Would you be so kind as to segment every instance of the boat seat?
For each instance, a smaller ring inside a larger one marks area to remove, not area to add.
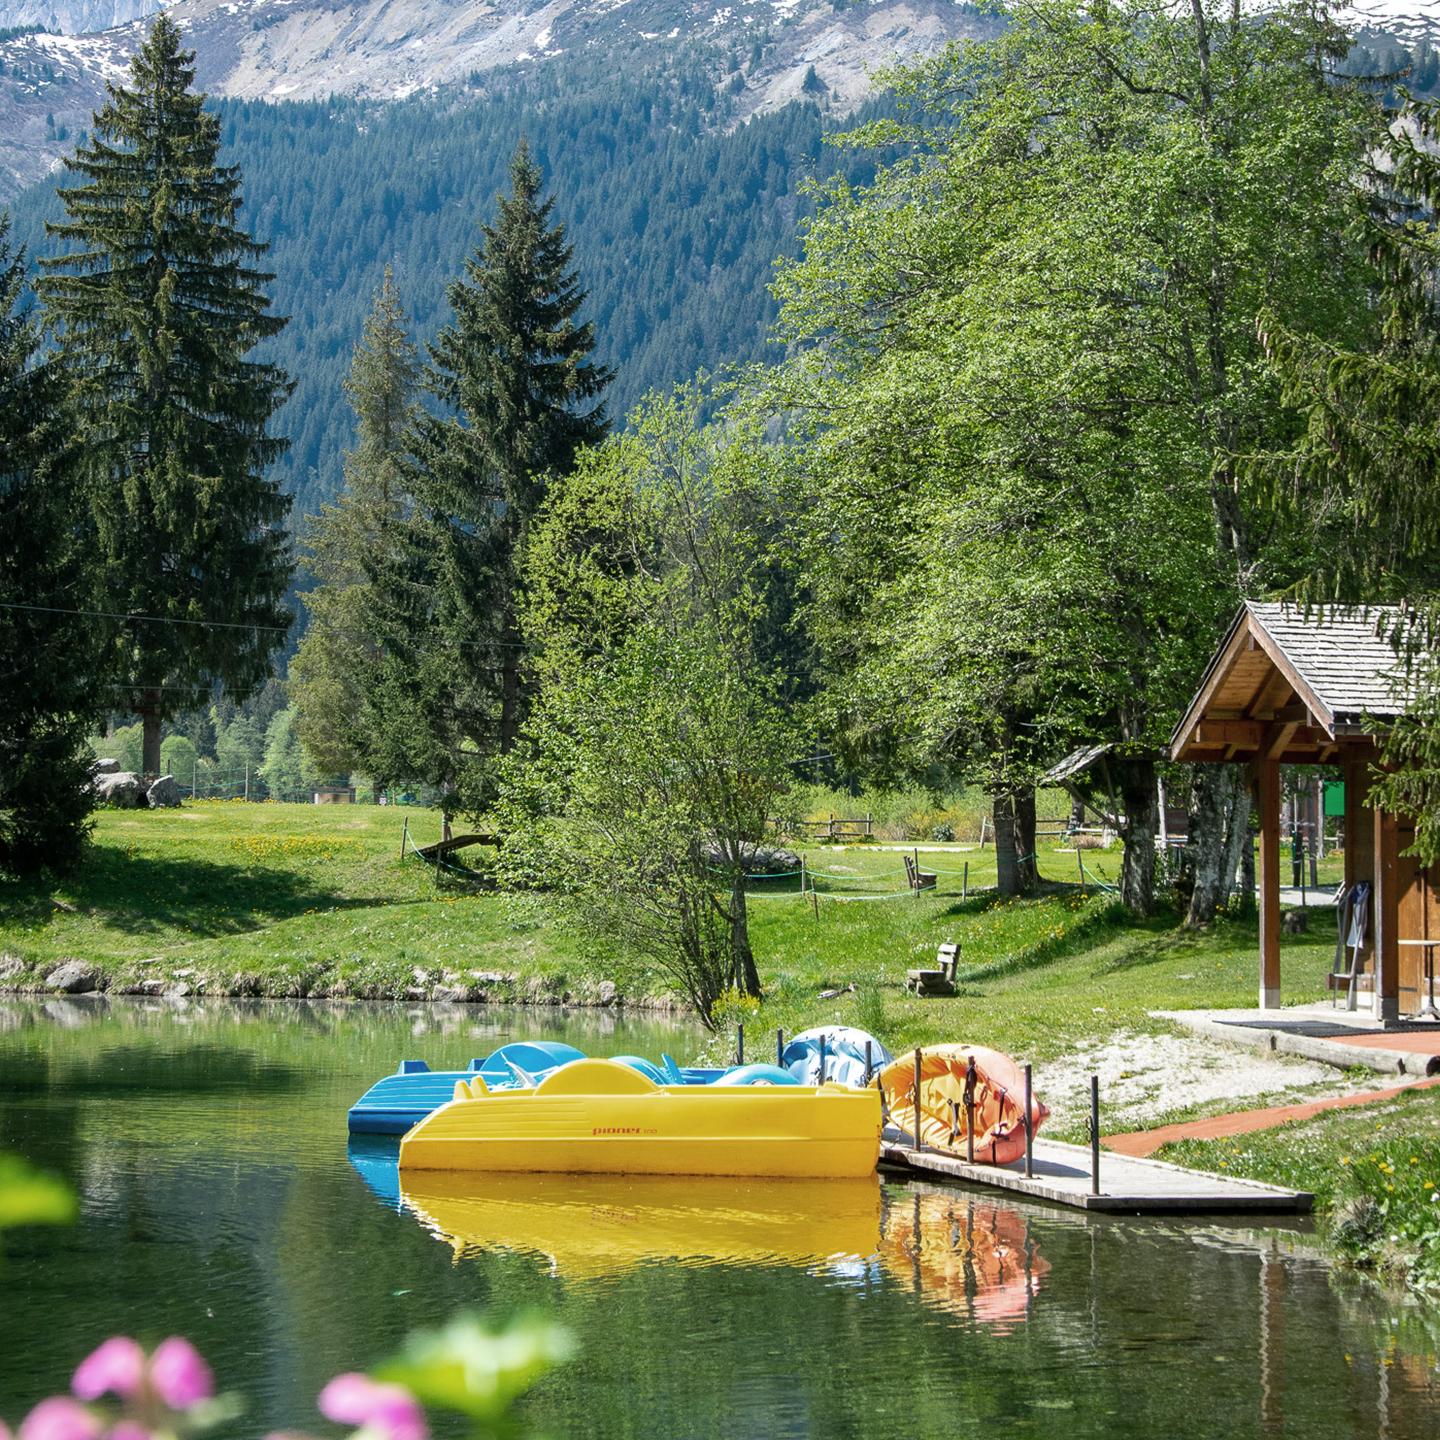
[[[545,1077],[535,1091],[535,1095],[614,1095],[651,1093],[658,1088],[648,1077],[627,1065],[617,1063],[611,1060],[586,1058],[563,1066]]]

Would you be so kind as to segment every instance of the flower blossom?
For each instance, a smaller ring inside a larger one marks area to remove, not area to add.
[[[347,1373],[336,1377],[327,1384],[318,1399],[318,1408],[327,1418],[338,1423],[354,1425],[382,1440],[428,1440],[428,1431],[421,1406],[411,1393],[399,1385],[378,1382],[363,1374]]]

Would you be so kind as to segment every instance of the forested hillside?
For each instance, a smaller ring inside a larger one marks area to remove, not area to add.
[[[514,76],[511,84],[457,98],[384,103],[347,100],[282,104],[222,101],[227,159],[243,167],[248,224],[270,242],[276,306],[292,322],[267,351],[298,380],[280,424],[294,445],[279,467],[283,483],[296,497],[296,519],[335,491],[353,423],[340,386],[374,290],[389,262],[422,337],[445,318],[444,289],[476,242],[478,220],[489,215],[515,143],[527,135],[569,228],[603,359],[618,369],[610,407],[620,415],[649,388],[667,385],[700,369],[763,356],[774,307],[767,290],[775,257],[793,249],[797,220],[810,203],[799,193],[805,178],[841,166],[858,175],[867,163],[823,143],[826,125],[816,104],[795,104],[725,132],[725,106],[701,68],[676,61],[651,72],[642,86],[632,77],[587,76],[568,66]],[[15,202],[16,235],[36,254],[47,250],[42,221],[55,213],[54,183],[32,189]]]

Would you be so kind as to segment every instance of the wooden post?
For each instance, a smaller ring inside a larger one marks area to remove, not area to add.
[[[198,762],[192,762],[192,800],[196,798],[198,794]]]
[[[1374,902],[1375,1013],[1383,1025],[1396,1024],[1399,1018],[1399,936],[1398,829],[1395,816],[1377,807],[1373,810],[1374,832]]]
[[[918,1046],[914,1052],[914,1083],[913,1102],[914,1116],[912,1148],[918,1152],[921,1148],[921,1073],[922,1065],[921,1050]]]
[[[245,763],[244,798],[248,803],[250,796],[249,765],[248,760]]]
[[[1025,1076],[1024,1108],[1025,1152],[1025,1174],[1027,1178],[1033,1177],[1033,1148],[1034,1130],[1032,1116],[1033,1079],[1032,1064],[1027,1062],[1024,1068]]]
[[[1262,1009],[1278,1008],[1280,1003],[1280,871],[1279,866],[1280,792],[1278,760],[1261,757],[1257,762],[1257,805],[1260,830],[1260,889],[1259,922],[1260,964],[1259,1003]]]
[[[402,838],[399,859],[404,860],[408,839],[408,817],[406,817],[402,831]]]
[[[962,862],[962,903],[968,900],[968,859]]]
[[[1100,1132],[1099,1109],[1099,1074],[1092,1074],[1090,1078],[1091,1101],[1089,1126],[1090,1130],[1092,1176],[1091,1181],[1091,1194],[1100,1195]]]
[[[986,843],[986,830],[988,817],[982,813],[981,827],[980,832],[979,849],[984,850]]]
[[[783,1028],[777,1028],[776,1035],[776,1066],[783,1069],[784,1035]]]
[[[1157,797],[1159,813],[1159,836],[1162,874],[1169,875],[1169,844],[1168,821],[1166,810],[1167,797],[1165,783],[1163,775],[1157,775]]]
[[[736,1065],[739,1066],[744,1066],[744,1027],[743,1023],[738,1023],[737,1029]]]

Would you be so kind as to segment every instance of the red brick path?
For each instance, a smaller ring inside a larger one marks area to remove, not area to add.
[[[1291,1121],[1308,1119],[1327,1110],[1362,1106],[1383,1101],[1416,1089],[1440,1087],[1440,1076],[1384,1089],[1330,1097],[1305,1103],[1243,1111],[1141,1131],[1103,1137],[1102,1145],[1119,1153],[1138,1157],[1149,1156],[1167,1142],[1184,1139],[1213,1139],[1248,1133],[1275,1127]],[[1396,1046],[1393,1042],[1413,1037],[1391,1035],[1384,1037],[1387,1047],[1408,1049],[1412,1046]],[[1424,1037],[1429,1048],[1435,1044],[1434,1037]],[[1358,1043],[1373,1043],[1369,1037],[1362,1037]]]

